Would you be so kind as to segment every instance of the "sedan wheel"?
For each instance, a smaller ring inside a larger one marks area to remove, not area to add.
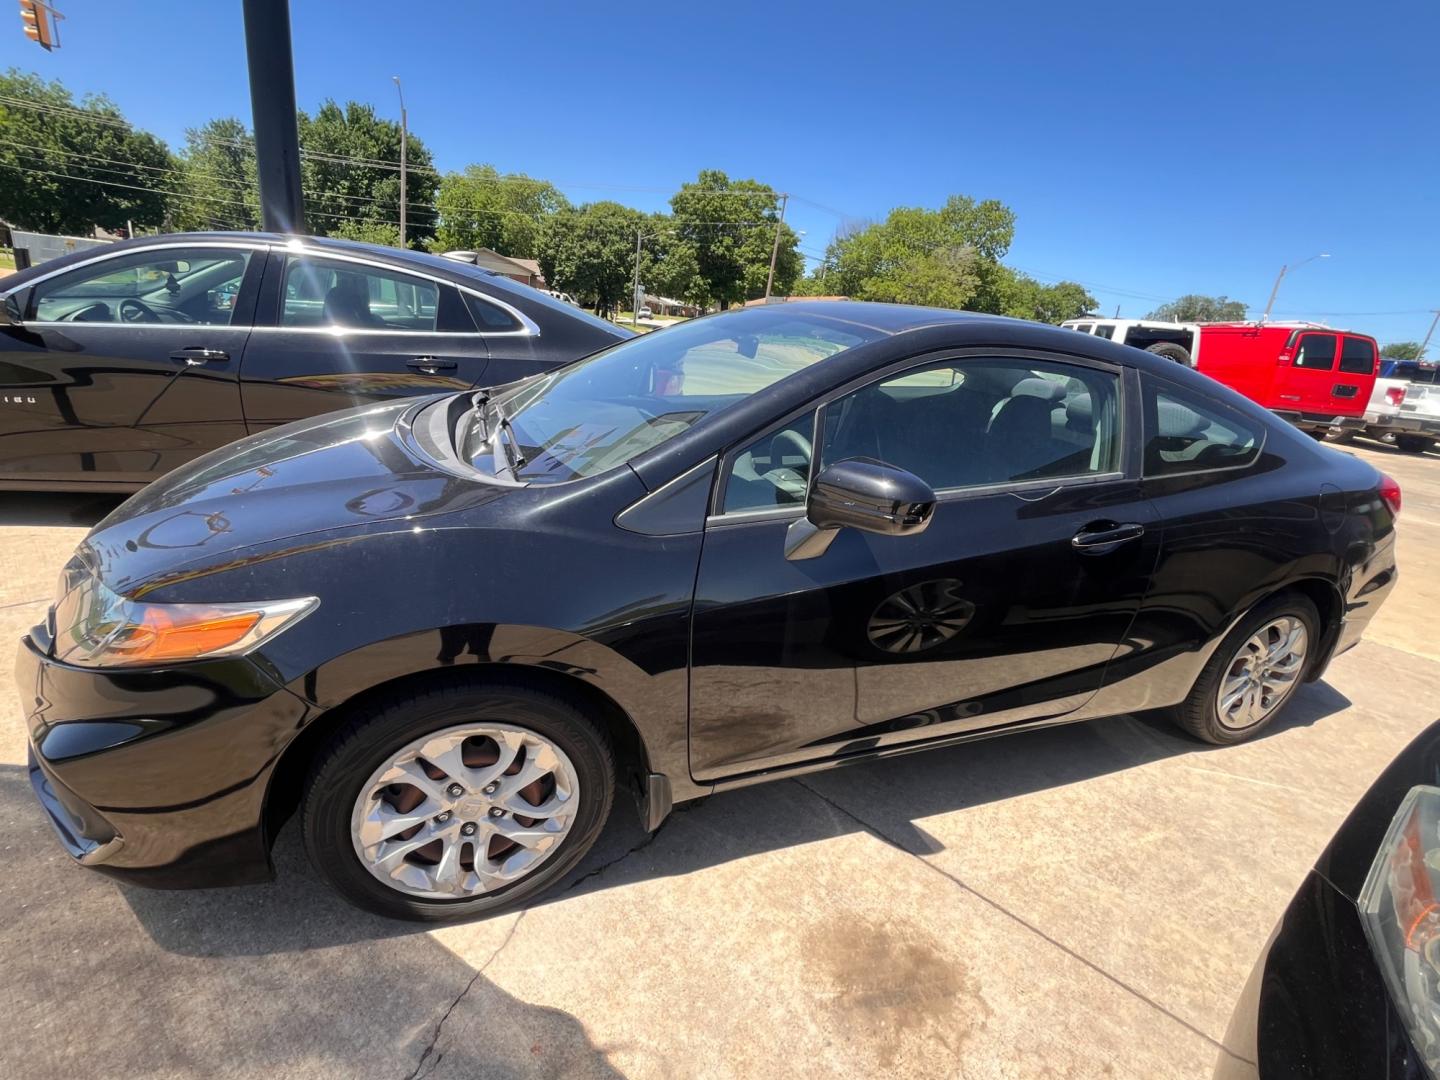
[[[1260,724],[1284,702],[1295,688],[1304,669],[1307,654],[1308,634],[1304,623],[1294,616],[1283,616],[1265,625],[1244,642],[1232,658],[1217,693],[1216,714],[1219,721],[1227,729],[1241,731]]]
[[[480,895],[525,877],[557,850],[573,824],[580,786],[574,767],[561,749],[535,732],[507,725],[460,725],[417,738],[374,771],[361,790],[351,815],[351,837],[357,856],[380,882],[414,896],[442,899]]]
[[[1253,737],[1271,723],[1300,686],[1310,668],[1320,623],[1318,611],[1308,598],[1298,593],[1286,593],[1267,601],[1242,618],[1218,646],[1196,680],[1187,699],[1173,710],[1176,723],[1198,738],[1214,744],[1231,744]]]
[[[453,685],[399,695],[349,722],[312,767],[301,817],[306,846],[317,869],[348,900],[371,911],[403,918],[440,921],[491,913],[515,905],[557,881],[581,859],[597,837],[610,809],[616,771],[606,738],[569,701],[526,688]]]

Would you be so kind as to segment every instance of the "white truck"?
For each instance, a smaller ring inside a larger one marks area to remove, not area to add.
[[[1365,427],[1361,432],[1332,432],[1327,438],[1333,441],[1347,441],[1358,433],[1379,439],[1393,440],[1398,449],[1410,453],[1422,453],[1431,448],[1440,437],[1440,365],[1415,361],[1400,361],[1382,358],[1378,377],[1364,415]]]
[[[1074,319],[1061,323],[1062,327],[1101,337],[1148,351],[1194,368],[1198,362],[1201,340],[1199,323],[1170,323],[1151,320],[1097,318]]]

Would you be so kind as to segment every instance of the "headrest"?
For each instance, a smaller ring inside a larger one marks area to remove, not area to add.
[[[1065,405],[1067,418],[1079,421],[1088,421],[1093,419],[1093,403],[1090,393],[1080,393],[1066,400]]]
[[[1160,435],[1167,437],[1193,437],[1199,434],[1209,426],[1209,422],[1194,410],[1175,402],[1162,400],[1157,402],[1157,421]]]
[[[1064,386],[1059,382],[1036,377],[1023,379],[1012,388],[1010,394],[1011,398],[1026,397],[1032,397],[1051,402],[1059,401],[1065,394]]]

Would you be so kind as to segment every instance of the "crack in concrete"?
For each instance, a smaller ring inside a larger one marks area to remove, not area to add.
[[[658,837],[668,823],[679,814],[687,812],[702,803],[704,799],[698,799],[672,809],[670,813],[653,832],[647,834],[639,841],[614,858],[587,872],[572,882],[556,895],[557,899],[572,892],[585,882],[605,872],[651,845]]]
[[[838,813],[852,821],[878,840],[915,859],[923,866],[941,876],[993,909],[1012,920],[1121,989],[1169,1018],[1228,1056],[1237,1057],[1223,1043],[1076,951],[1046,933],[1038,927],[944,869],[924,858],[922,853],[912,851],[901,842],[799,779],[795,777],[792,782]]]
[[[436,1024],[429,1041],[423,1050],[415,1068],[404,1080],[419,1080],[428,1063],[430,1071],[437,1067],[443,1058],[443,1053],[437,1053],[436,1048],[446,1022],[454,1010],[471,991],[480,978],[508,946],[528,912],[522,910],[503,940],[484,963],[480,966],[459,993],[450,1003]]]

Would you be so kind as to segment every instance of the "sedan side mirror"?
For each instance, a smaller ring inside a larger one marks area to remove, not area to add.
[[[932,518],[936,498],[930,486],[913,473],[869,458],[853,458],[837,462],[822,469],[809,490],[805,518],[791,526],[787,533],[785,553],[789,560],[811,559],[824,553],[840,528],[849,527],[881,535],[898,536],[922,533]]]
[[[23,312],[18,299],[15,295],[11,294],[0,298],[0,326],[23,326]]]

